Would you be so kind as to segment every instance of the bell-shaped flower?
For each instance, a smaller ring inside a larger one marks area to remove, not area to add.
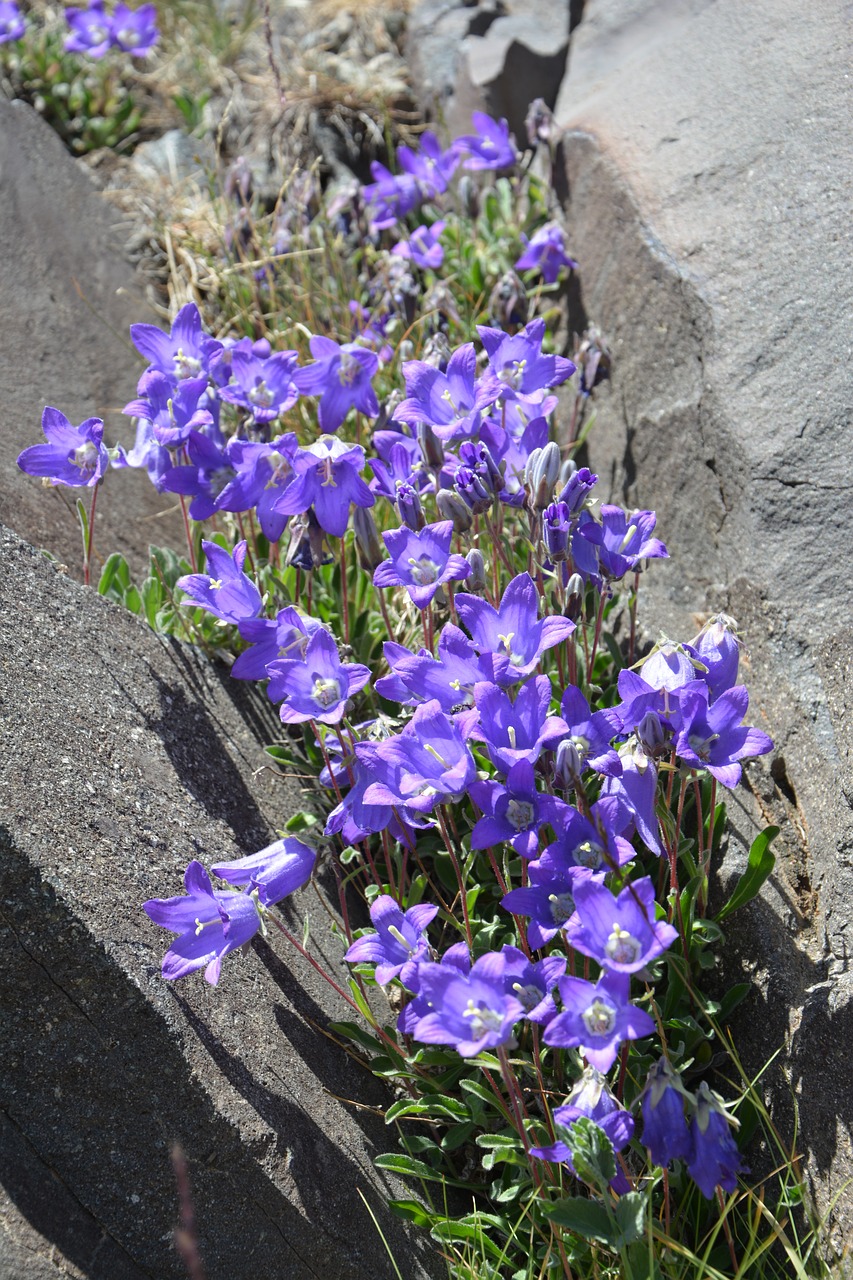
[[[503,399],[515,399],[518,395],[528,396],[559,385],[568,380],[575,371],[575,365],[567,358],[542,353],[542,344],[545,334],[545,321],[540,317],[527,324],[523,330],[512,336],[499,329],[478,325],[478,332],[488,357],[491,375],[496,380],[498,395]]]
[[[257,891],[260,903],[266,907],[273,905],[302,887],[310,878],[316,862],[317,852],[294,837],[286,837],[275,842],[257,853],[229,862],[212,866],[213,873],[233,885],[244,886],[251,892]]]
[[[18,40],[25,34],[26,24],[13,0],[4,0],[0,5],[0,44]]]
[[[734,1122],[725,1110],[721,1099],[709,1089],[704,1079],[699,1085],[695,1111],[690,1128],[693,1150],[687,1162],[689,1174],[706,1198],[712,1199],[717,1186],[728,1192],[735,1191],[737,1184],[737,1174],[743,1170],[741,1158],[730,1127]]]
[[[558,982],[563,1009],[545,1030],[545,1043],[553,1047],[579,1047],[589,1063],[605,1074],[614,1063],[622,1042],[641,1038],[656,1032],[655,1022],[649,1014],[630,1003],[629,996],[630,975],[614,972],[603,972],[596,984],[575,977],[564,977]]]
[[[499,170],[509,168],[515,165],[517,158],[517,151],[506,120],[495,121],[491,116],[481,112],[472,112],[472,124],[477,133],[461,136],[454,140],[454,145],[463,158],[463,167],[469,170]]]
[[[403,366],[407,396],[394,411],[394,419],[411,425],[428,424],[436,436],[443,442],[472,437],[477,433],[483,409],[494,402],[501,388],[492,381],[487,384],[477,380],[476,359],[473,343],[467,343],[453,351],[445,371],[420,360],[407,361]]]
[[[575,894],[576,920],[567,930],[568,943],[576,950],[594,959],[605,969],[627,974],[639,971],[665,951],[678,936],[676,928],[655,919],[655,888],[649,876],[628,883],[615,899],[608,886],[588,880],[578,885]]]
[[[143,909],[155,923],[179,935],[166,953],[162,965],[163,976],[169,980],[175,980],[204,967],[206,980],[213,985],[218,983],[223,958],[231,951],[249,941],[259,929],[263,929],[263,908],[257,891],[246,893],[214,891],[207,872],[199,861],[193,860],[187,868],[184,879],[186,894],[168,899],[152,899],[143,904]]]
[[[187,303],[177,314],[168,335],[154,325],[140,323],[130,326],[132,344],[150,363],[151,367],[165,374],[175,386],[182,380],[208,376],[212,361],[222,350],[223,344],[204,333],[198,308],[195,303]]]
[[[64,15],[71,32],[65,39],[64,47],[67,52],[84,53],[96,59],[104,56],[111,46],[112,34],[110,20],[100,3],[94,3],[85,9],[67,8]]]
[[[489,952],[478,959],[470,971],[472,976],[501,983],[506,994],[514,997],[522,1004],[526,1019],[540,1024],[547,1023],[557,1012],[552,993],[560,977],[565,974],[566,960],[558,956],[549,957],[534,963],[519,949],[510,945],[504,945],[500,952]]]
[[[47,443],[34,445],[22,451],[17,460],[18,467],[27,474],[41,478],[52,486],[93,487],[99,483],[109,467],[109,453],[103,442],[103,420],[89,417],[76,427],[56,408],[48,406],[43,410],[42,427]]]
[[[565,1104],[553,1110],[553,1120],[562,1130],[569,1129],[574,1122],[583,1117],[590,1119],[605,1133],[615,1152],[623,1150],[633,1136],[635,1125],[634,1117],[614,1097],[602,1073],[592,1066],[588,1066],[573,1088]],[[531,1147],[532,1154],[552,1162],[564,1163],[576,1177],[570,1149],[565,1141],[559,1140],[548,1147]],[[610,1185],[617,1194],[623,1194],[631,1188],[623,1172],[620,1167]]]
[[[501,906],[514,915],[529,918],[527,941],[532,950],[542,949],[575,918],[574,892],[577,883],[592,873],[579,867],[542,866],[540,861],[528,864],[528,885],[510,891],[501,899]]]
[[[463,556],[450,552],[454,526],[451,521],[441,521],[426,526],[417,532],[405,526],[382,535],[391,558],[378,566],[374,573],[373,582],[377,587],[404,586],[413,602],[420,609],[425,609],[443,583],[468,578],[471,572],[470,566]]]
[[[579,264],[566,253],[566,237],[564,229],[559,223],[551,221],[547,223],[533,234],[532,238],[523,237],[526,247],[524,252],[514,265],[516,271],[538,269],[545,283],[550,285],[556,282],[563,268],[574,269]]]
[[[491,683],[478,683],[474,689],[474,699],[480,718],[471,730],[471,737],[484,742],[492,763],[505,774],[521,759],[533,765],[544,750],[551,748],[565,735],[567,726],[560,717],[549,715],[552,692],[550,680],[545,676],[538,676],[523,684],[513,702],[504,690]]]
[[[263,534],[272,542],[278,542],[289,517],[278,509],[279,500],[295,478],[293,463],[299,447],[295,433],[289,432],[270,443],[252,442],[236,438],[229,440],[226,449],[228,460],[235,474],[217,498],[217,510],[241,512],[255,508]]]
[[[347,701],[363,688],[370,680],[370,669],[362,664],[342,664],[334,637],[324,628],[317,628],[310,637],[303,658],[275,659],[266,665],[269,681],[267,692],[273,702],[284,700],[279,712],[283,723],[300,723],[313,719],[326,724],[338,724],[345,714]]]
[[[474,827],[471,837],[471,849],[481,849],[507,842],[523,857],[531,859],[539,852],[539,829],[546,824],[557,825],[567,807],[562,801],[536,788],[533,766],[526,760],[519,760],[508,772],[505,786],[493,781],[475,782],[470,789],[471,797],[484,813]]]
[[[111,21],[111,36],[113,45],[121,50],[134,56],[141,56],[147,54],[159,40],[159,33],[156,25],[157,11],[155,3],[145,4],[134,10],[124,3],[117,3]]]
[[[773,742],[762,730],[742,724],[750,700],[745,686],[736,686],[722,694],[709,706],[710,690],[702,683],[681,695],[681,727],[676,740],[676,751],[679,759],[697,769],[705,769],[727,788],[734,788],[740,780],[742,771],[739,761],[765,754],[773,749]]]
[[[530,574],[524,573],[513,578],[505,590],[498,611],[482,599],[469,595],[458,595],[456,604],[459,617],[470,633],[475,645],[481,653],[488,652],[506,656],[509,662],[504,683],[515,683],[534,670],[543,652],[564,640],[574,631],[574,623],[559,615],[540,620],[538,613],[538,594]]]
[[[520,1001],[504,993],[503,982],[469,974],[465,975],[448,965],[422,963],[418,968],[419,996],[427,1001],[430,1011],[420,1018],[412,1032],[413,1038],[423,1043],[452,1045],[462,1057],[472,1057],[485,1050],[509,1044],[515,1023],[524,1016],[524,1008]]]
[[[675,1158],[687,1160],[692,1156],[693,1144],[685,1115],[685,1101],[692,1101],[676,1073],[664,1057],[650,1069],[641,1097],[641,1105],[644,1125],[642,1140],[654,1164],[667,1168]]]
[[[709,687],[712,702],[721,694],[734,687],[737,681],[740,645],[737,635],[737,623],[726,614],[718,614],[709,620],[687,648],[701,663],[705,670],[698,669],[697,673]]]
[[[232,381],[219,388],[218,394],[223,400],[246,409],[252,416],[254,422],[259,424],[271,421],[291,408],[298,398],[299,392],[293,379],[298,357],[297,351],[280,351],[264,359],[257,357],[252,351],[234,350],[232,357]]]
[[[430,949],[424,932],[438,911],[438,906],[422,903],[404,911],[390,895],[379,895],[371,905],[370,916],[376,932],[361,937],[350,946],[344,958],[349,963],[376,963],[375,981],[383,986],[398,976],[405,987],[409,985],[412,972],[419,962],[429,957]]]
[[[310,350],[316,362],[294,371],[291,380],[302,394],[320,397],[318,416],[321,431],[327,434],[336,431],[353,407],[372,419],[379,415],[379,406],[371,381],[379,366],[378,355],[362,346],[351,343],[340,345],[329,338],[317,335],[310,339]]]
[[[190,597],[180,602],[183,606],[199,606],[225,622],[238,623],[242,620],[257,617],[262,608],[262,598],[256,585],[243,570],[247,552],[247,543],[242,539],[230,554],[214,542],[203,541],[202,546],[212,575],[192,574],[179,578],[176,585]]]
[[[416,814],[429,812],[439,803],[458,797],[467,791],[476,777],[476,765],[458,725],[443,712],[438,701],[430,701],[417,708],[412,719],[399,734],[378,744],[373,755],[375,780],[365,791],[364,799],[367,804],[386,804],[412,809]]]
[[[241,637],[248,642],[250,647],[238,656],[229,672],[233,678],[249,680],[262,680],[268,678],[267,666],[274,660],[304,658],[310,636],[323,625],[315,619],[299,613],[296,608],[289,606],[278,611],[275,619],[255,618],[239,621],[238,626]]]
[[[291,515],[312,509],[320,526],[326,533],[342,538],[348,524],[350,504],[365,507],[374,506],[374,497],[359,474],[365,464],[364,451],[360,446],[350,446],[334,436],[323,435],[311,445],[295,454],[293,461],[295,479],[279,496],[274,505],[279,514]]]
[[[140,378],[137,389],[138,396],[123,407],[124,415],[150,422],[154,439],[162,446],[173,449],[186,443],[192,431],[211,426],[213,418],[203,398],[208,388],[207,377],[188,378],[176,385],[174,380],[160,370],[151,368]]]

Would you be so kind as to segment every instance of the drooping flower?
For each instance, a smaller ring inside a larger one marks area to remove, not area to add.
[[[22,451],[17,460],[18,467],[28,475],[40,477],[51,485],[63,485],[73,487],[96,486],[109,468],[109,453],[102,440],[104,425],[100,418],[88,418],[76,427],[56,408],[48,406],[43,410],[42,427],[47,443],[32,446]]]
[[[236,544],[232,555],[215,543],[206,541],[201,542],[209,566],[215,576],[200,574],[186,575],[178,579],[176,586],[190,598],[182,601],[183,605],[200,607],[226,622],[238,623],[242,620],[257,617],[262,607],[262,598],[257,586],[242,570],[247,554],[247,542],[243,540]]]
[[[244,886],[251,892],[257,890],[260,904],[266,907],[273,905],[302,887],[310,878],[316,862],[317,852],[294,837],[285,837],[256,853],[230,862],[217,864],[212,867],[213,873],[233,885]]]
[[[628,974],[604,971],[595,985],[580,978],[565,977],[560,980],[559,987],[563,1010],[549,1025],[545,1033],[545,1043],[557,1047],[579,1047],[590,1064],[606,1074],[616,1059],[620,1043],[636,1039],[655,1033],[655,1023],[651,1016],[630,1003],[629,994],[630,978]]]
[[[669,947],[679,934],[674,927],[655,919],[655,888],[649,876],[628,883],[615,899],[608,887],[589,880],[578,885],[575,894],[577,921],[566,930],[569,943],[576,950],[591,957],[607,969],[627,974],[639,971]]]
[[[404,586],[415,605],[420,609],[426,608],[444,582],[463,580],[470,576],[471,569],[464,557],[450,551],[453,533],[452,521],[442,521],[428,525],[416,532],[405,526],[382,535],[391,558],[378,566],[372,579],[377,587]]]
[[[295,370],[292,376],[293,382],[300,392],[314,396],[319,395],[318,420],[322,432],[331,433],[337,430],[353,407],[370,418],[378,416],[379,406],[371,381],[380,366],[377,354],[355,343],[340,345],[329,338],[316,335],[310,339],[310,348],[316,363]]]
[[[205,979],[215,986],[218,982],[223,958],[231,951],[248,941],[263,927],[263,908],[258,890],[248,893],[214,891],[208,873],[199,861],[193,860],[187,868],[184,879],[186,894],[167,899],[152,899],[143,904],[143,909],[155,923],[179,935],[172,943],[162,962],[163,976],[169,980],[176,980],[201,968],[205,968]]]
[[[345,714],[347,701],[363,688],[370,680],[370,669],[362,664],[345,664],[341,662],[335,640],[327,630],[319,627],[310,638],[303,658],[289,659],[275,659],[266,666],[269,677],[268,695],[273,702],[284,700],[279,712],[283,723],[299,723],[314,719],[326,724],[338,724]]]
[[[689,1128],[694,1150],[688,1160],[688,1172],[706,1199],[712,1199],[717,1186],[728,1192],[735,1191],[737,1184],[737,1174],[743,1170],[741,1158],[730,1127],[733,1122],[725,1110],[721,1099],[709,1089],[704,1080],[699,1083],[695,1112]]]
[[[404,911],[390,895],[380,895],[370,907],[370,916],[377,932],[358,938],[349,948],[344,959],[350,963],[376,963],[375,981],[383,986],[398,976],[405,987],[409,985],[409,980],[416,965],[431,954],[424,931],[438,912],[438,906],[422,903]]]
[[[711,618],[687,647],[701,662],[707,671],[696,671],[709,687],[712,702],[721,694],[732,688],[736,684],[739,662],[740,643],[737,637],[737,622],[726,614],[718,614]]]
[[[642,1140],[655,1164],[666,1167],[675,1159],[689,1160],[692,1155],[693,1145],[685,1116],[685,1102],[689,1097],[680,1080],[664,1057],[650,1069],[641,1098],[641,1105],[644,1124]]]

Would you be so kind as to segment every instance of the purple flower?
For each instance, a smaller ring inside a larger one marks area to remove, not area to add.
[[[442,521],[426,526],[417,533],[405,526],[382,535],[391,558],[378,566],[373,575],[374,585],[381,588],[399,585],[405,586],[411,599],[419,609],[425,609],[444,582],[462,580],[470,576],[471,569],[464,557],[450,552],[453,530],[452,521]]]
[[[393,674],[376,681],[376,690],[383,697],[409,705],[436,699],[447,714],[471,704],[475,686],[492,675],[494,668],[489,655],[482,659],[463,632],[448,622],[439,637],[437,658],[425,650],[415,656],[402,647],[387,642],[383,651]]]
[[[326,724],[338,724],[345,714],[347,701],[363,688],[370,679],[370,669],[360,664],[342,664],[334,638],[326,629],[318,628],[311,636],[303,659],[275,659],[266,666],[270,680],[267,691],[271,700],[275,702],[285,699],[279,713],[283,723],[298,723],[314,719]]]
[[[538,619],[538,595],[532,578],[525,572],[513,578],[506,588],[498,611],[484,600],[470,595],[460,595],[457,599],[457,609],[460,618],[471,634],[473,642],[481,653],[488,651],[509,658],[505,683],[514,683],[531,673],[538,663],[542,653],[568,637],[574,631],[574,625],[569,619],[558,616]]]
[[[130,327],[131,338],[138,351],[149,361],[152,367],[167,375],[175,385],[185,379],[193,379],[209,373],[211,362],[223,349],[223,344],[203,333],[200,314],[195,303],[188,303],[177,313],[168,336],[156,326],[148,324],[135,324]]]
[[[175,980],[204,967],[206,980],[213,985],[218,984],[222,960],[228,953],[248,941],[263,925],[262,910],[258,892],[246,893],[214,891],[208,874],[200,862],[193,860],[187,868],[184,879],[187,895],[165,899],[152,899],[143,904],[143,909],[154,922],[179,935],[166,953],[162,965],[163,976],[169,980]]]
[[[687,648],[707,668],[707,672],[696,671],[709,687],[712,702],[721,694],[734,686],[737,680],[740,644],[737,638],[737,624],[732,618],[724,614],[719,614],[709,620]]]
[[[476,961],[471,971],[471,976],[501,983],[505,994],[515,997],[522,1004],[526,1019],[538,1023],[547,1023],[557,1012],[552,992],[558,980],[565,973],[566,959],[557,956],[549,957],[534,963],[520,950],[510,945],[504,945],[501,951],[487,953]]]
[[[268,444],[232,438],[226,447],[228,461],[233,470],[233,477],[219,495],[216,504],[217,510],[240,512],[255,508],[262,531],[271,542],[279,541],[289,517],[278,509],[279,500],[294,478],[293,463],[298,450],[298,441],[295,433],[289,432]]]
[[[704,1080],[699,1085],[695,1113],[691,1123],[690,1134],[693,1145],[692,1155],[688,1159],[688,1172],[705,1197],[712,1200],[717,1185],[727,1192],[735,1191],[737,1184],[737,1175],[743,1168],[739,1153],[730,1129],[730,1120],[720,1100],[709,1088]]]
[[[144,4],[137,11],[122,3],[117,3],[111,21],[111,36],[113,44],[122,50],[135,56],[140,56],[148,53],[158,41],[159,33],[156,25],[157,13],[155,4]]]
[[[0,5],[0,44],[8,42],[22,38],[26,29],[26,25],[15,3],[10,0],[4,0]]]
[[[606,711],[591,712],[588,703],[579,689],[570,684],[565,691],[561,703],[561,715],[567,726],[569,737],[567,741],[574,748],[575,760],[579,769],[588,768],[607,775],[619,775],[622,770],[622,763],[616,750],[610,746],[610,741],[616,731],[610,713]]]
[[[276,501],[275,510],[282,514],[297,514],[312,508],[321,528],[333,536],[342,537],[348,524],[350,503],[363,507],[374,506],[374,497],[358,473],[364,468],[364,450],[359,446],[350,446],[332,435],[323,435],[315,443],[296,453],[292,465],[297,476]]]
[[[454,144],[465,158],[462,166],[469,170],[498,170],[514,166],[517,158],[516,148],[506,120],[502,118],[499,123],[483,112],[474,112],[471,117],[476,134],[462,136],[456,139]]]
[[[65,40],[65,51],[87,53],[94,58],[101,58],[109,49],[112,37],[110,21],[100,3],[93,3],[86,9],[69,8],[65,12],[65,17],[71,33]]]
[[[654,1164],[666,1167],[675,1159],[689,1160],[692,1155],[693,1144],[686,1121],[684,1103],[688,1096],[679,1077],[663,1057],[649,1072],[641,1098],[641,1103],[644,1125],[642,1139]]]
[[[465,975],[447,965],[423,963],[418,966],[419,996],[427,1001],[431,1011],[419,1019],[412,1032],[415,1039],[423,1043],[451,1044],[462,1057],[473,1057],[485,1049],[499,1047],[509,1042],[515,1024],[524,1014],[524,1008],[520,1001],[504,992],[502,982],[471,974]]]
[[[398,975],[404,986],[409,986],[409,979],[418,963],[429,956],[429,945],[423,933],[438,911],[438,906],[426,904],[417,905],[404,912],[390,895],[380,895],[371,906],[369,914],[377,932],[357,939],[349,948],[344,959],[351,963],[376,963],[375,981],[383,986]]]
[[[230,403],[241,406],[249,411],[256,423],[266,423],[281,415],[293,406],[299,394],[293,378],[298,356],[296,351],[278,352],[266,359],[259,358],[251,352],[234,350],[232,357],[232,375],[234,380],[219,389],[220,398]]]
[[[676,751],[680,759],[697,769],[705,769],[726,786],[733,789],[740,781],[742,770],[739,761],[765,754],[773,749],[773,742],[764,732],[741,723],[748,708],[749,696],[745,686],[737,686],[720,695],[712,705],[707,704],[710,694],[707,686],[700,683],[681,695],[681,728],[677,738]]]
[[[605,777],[600,795],[612,804],[611,813],[616,830],[622,835],[636,832],[649,850],[659,856],[664,853],[659,839],[656,810],[657,788],[657,769],[641,752],[633,752],[629,743],[620,752],[622,771],[620,775]]]
[[[322,433],[336,432],[353,406],[371,419],[379,415],[379,406],[371,381],[380,366],[376,353],[352,343],[341,345],[326,337],[313,336],[309,344],[315,363],[294,371],[293,382],[300,392],[310,395],[319,395],[318,419]]]
[[[631,1141],[635,1126],[634,1118],[613,1096],[603,1075],[594,1067],[588,1065],[573,1088],[566,1103],[553,1111],[553,1119],[560,1128],[567,1129],[577,1120],[583,1117],[590,1119],[604,1132],[615,1152],[621,1151]],[[532,1153],[542,1159],[566,1164],[572,1173],[577,1176],[568,1145],[561,1140],[548,1147],[531,1147]],[[617,1167],[617,1173],[610,1185],[619,1194],[624,1194],[630,1187],[622,1170]]]
[[[635,856],[632,846],[615,832],[610,803],[606,799],[597,801],[590,809],[591,821],[569,806],[563,813],[556,841],[547,847],[536,864],[531,863],[530,872],[535,864],[544,872],[555,874],[558,870],[580,867],[595,871],[608,871],[625,864]]]
[[[186,442],[191,432],[213,425],[213,417],[207,408],[200,406],[200,401],[208,389],[207,377],[187,379],[176,385],[175,380],[160,370],[151,368],[140,378],[137,389],[138,397],[124,406],[122,414],[151,423],[153,439],[163,447],[174,448]]]
[[[619,1046],[623,1041],[637,1039],[655,1032],[655,1023],[650,1015],[632,1005],[628,999],[630,978],[627,974],[606,971],[595,985],[580,978],[566,977],[558,982],[563,1010],[549,1025],[545,1033],[545,1044],[556,1047],[579,1047],[590,1064],[606,1074],[616,1059]]]
[[[194,520],[202,521],[210,518],[217,509],[219,496],[235,477],[226,452],[201,431],[191,430],[186,443],[187,464],[173,467],[164,472],[161,478],[161,488],[166,491],[192,496],[193,500],[189,508],[189,514]]]
[[[501,907],[515,915],[530,918],[527,935],[528,944],[533,950],[542,948],[573,919],[575,914],[574,891],[576,884],[592,873],[580,867],[549,867],[545,869],[535,862],[528,865],[528,885],[511,891],[502,898]]]
[[[588,880],[578,885],[575,894],[578,921],[567,929],[568,941],[574,949],[593,958],[606,969],[626,974],[637,972],[667,949],[678,936],[676,928],[655,920],[655,888],[649,876],[626,884],[616,899],[605,885]]]
[[[404,145],[398,148],[397,159],[402,169],[417,181],[420,190],[424,197],[429,199],[444,192],[458,165],[459,158],[457,149],[453,146],[445,151],[434,133],[428,130],[421,135],[419,142],[419,150],[415,151]]]
[[[483,812],[483,816],[476,822],[471,835],[471,849],[481,849],[507,842],[524,858],[534,858],[539,849],[539,828],[547,823],[555,825],[567,807],[562,801],[536,789],[533,766],[526,760],[520,760],[509,769],[505,787],[494,781],[474,782],[470,789],[470,796]]]
[[[544,749],[553,747],[567,731],[566,723],[559,717],[549,715],[551,696],[551,683],[547,676],[538,676],[523,684],[513,703],[505,691],[490,683],[478,683],[474,690],[474,700],[479,712],[479,723],[471,729],[471,737],[485,742],[489,756],[495,766],[506,774],[520,759],[534,764]]]
[[[364,796],[365,803],[406,807],[418,813],[426,813],[445,800],[461,796],[476,778],[476,766],[457,723],[443,713],[438,701],[430,701],[417,708],[412,719],[399,734],[378,744],[371,756],[375,780],[367,787]]]
[[[238,625],[241,637],[248,642],[250,647],[238,656],[231,669],[231,676],[238,679],[261,680],[268,678],[267,665],[277,659],[304,658],[310,636],[322,625],[317,620],[300,614],[293,606],[279,610],[275,619],[255,618],[241,620]]]
[[[362,194],[367,210],[371,232],[382,230],[392,226],[420,204],[424,196],[417,179],[409,173],[394,175],[378,161],[373,161],[370,166],[374,182],[363,187]]]
[[[542,344],[545,334],[545,320],[540,317],[528,323],[522,331],[511,336],[500,330],[478,325],[478,333],[488,356],[491,371],[498,384],[497,391],[504,399],[532,395],[563,383],[575,372],[575,365],[568,359],[555,355],[547,355],[542,352]]]
[[[231,884],[248,887],[251,892],[257,890],[259,901],[262,906],[268,907],[288,896],[304,885],[310,878],[316,862],[316,852],[296,838],[288,837],[279,840],[259,852],[231,862],[219,864],[212,867],[213,873]]]
[[[419,973],[422,966],[425,962],[421,961],[413,967],[408,988],[417,994],[402,1010],[398,1018],[397,1027],[402,1034],[412,1035],[420,1019],[432,1010],[427,997],[418,994],[420,990]],[[466,942],[459,942],[448,948],[441,957],[438,963],[466,976],[471,971],[471,958]]]
[[[203,541],[202,545],[209,567],[215,576],[192,574],[179,578],[176,585],[190,597],[181,605],[201,607],[226,622],[238,623],[242,620],[256,617],[262,610],[262,599],[257,586],[243,571],[248,544],[243,540],[237,543],[232,555],[213,542]]]
[[[574,269],[579,264],[566,254],[566,239],[564,229],[556,222],[549,222],[539,229],[529,241],[525,236],[526,250],[515,263],[514,268],[518,271],[538,268],[546,285],[555,283],[563,267]]]
[[[395,255],[411,260],[418,266],[425,269],[430,268],[436,270],[440,267],[444,259],[444,251],[439,239],[446,223],[441,219],[430,226],[421,225],[412,232],[410,238],[395,245],[391,252]]]
[[[27,474],[43,478],[52,486],[63,485],[73,487],[95,487],[106,473],[109,465],[109,453],[102,441],[104,424],[100,418],[88,418],[75,427],[58,409],[48,406],[43,411],[41,427],[48,443],[32,446],[22,451],[17,460],[18,467]]]
[[[473,343],[466,343],[452,353],[445,372],[423,361],[408,361],[403,366],[407,396],[394,412],[395,420],[414,425],[427,423],[439,439],[445,442],[474,436],[479,428],[482,409],[496,400],[500,388],[493,385],[478,384],[476,374],[476,358]]]
[[[605,504],[601,506],[602,526],[597,525],[594,521],[582,524],[578,531],[581,537],[597,547],[600,568],[605,577],[614,580],[621,579],[629,569],[635,569],[643,558],[668,558],[667,547],[659,540],[651,536],[656,524],[656,514],[651,511],[635,511],[629,514],[617,506]]]

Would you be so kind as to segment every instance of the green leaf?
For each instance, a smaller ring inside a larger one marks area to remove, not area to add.
[[[755,898],[775,866],[775,856],[768,847],[772,841],[779,833],[780,827],[768,826],[757,836],[750,849],[747,869],[740,878],[730,898],[719,913],[717,918],[720,922],[733,912]]]
[[[395,1154],[387,1154],[376,1157],[374,1162],[377,1168],[402,1176],[416,1177],[428,1181],[444,1183],[454,1186],[468,1188],[468,1183],[450,1179],[423,1162],[408,1156]]]
[[[389,1199],[388,1204],[390,1209],[397,1216],[405,1220],[410,1221],[423,1228],[428,1227],[432,1224],[433,1218],[427,1209],[415,1200],[403,1199]]]
[[[116,578],[117,571],[120,563],[126,563],[120,553],[114,552],[107,559],[103,567],[98,584],[98,593],[105,596],[110,590]]]
[[[613,1147],[603,1130],[587,1117],[581,1117],[565,1130],[565,1139],[570,1150],[575,1169],[580,1179],[604,1192],[616,1173],[616,1163]]]
[[[385,1116],[386,1124],[391,1123],[398,1119],[409,1116],[428,1116],[443,1119],[455,1120],[468,1118],[468,1112],[466,1107],[452,1099],[442,1096],[438,1098],[419,1102],[403,1099],[393,1104],[387,1111]]]
[[[720,1022],[728,1019],[733,1011],[750,992],[753,984],[745,982],[733,985],[720,1001],[719,1016]]]
[[[615,1216],[621,1232],[616,1248],[620,1248],[634,1243],[644,1235],[644,1223],[646,1207],[646,1198],[641,1192],[629,1192],[620,1197],[615,1209]]]
[[[609,1214],[604,1204],[598,1201],[579,1198],[567,1198],[545,1207],[544,1211],[547,1217],[559,1225],[587,1239],[616,1250],[616,1241],[619,1231],[613,1219]]]

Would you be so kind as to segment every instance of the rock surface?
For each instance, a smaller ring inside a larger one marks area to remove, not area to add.
[[[200,1242],[208,1280],[260,1277],[377,1279],[394,1272],[358,1191],[363,1191],[407,1277],[436,1273],[437,1258],[388,1214],[371,1156],[394,1145],[380,1117],[389,1095],[322,1028],[349,1011],[325,982],[276,932],[227,959],[219,988],[209,988],[199,973],[171,986],[160,976],[160,960],[171,935],[153,925],[139,907],[145,899],[178,894],[187,861],[230,859],[262,847],[302,801],[295,787],[255,771],[267,760],[261,747],[282,729],[270,704],[191,650],[158,638],[135,618],[63,575],[11,532],[2,529],[0,606],[0,941],[0,1074],[4,1082],[0,1168],[0,1271],[3,1275],[84,1276],[91,1280],[161,1280],[186,1274],[171,1244],[178,1208],[169,1150],[177,1140],[188,1157]],[[326,874],[320,874],[320,896],[307,887],[284,913],[298,937],[308,916],[314,954],[340,980],[344,943],[329,932]]]
[[[145,364],[129,343],[128,326],[135,321],[157,322],[129,265],[121,258],[115,216],[97,191],[85,169],[71,158],[54,132],[28,106],[0,99],[0,346],[3,368],[0,402],[0,508],[5,522],[29,540],[65,561],[74,575],[81,576],[81,538],[73,503],[65,503],[70,491],[45,493],[38,481],[20,472],[14,463],[22,448],[42,442],[41,417],[45,404],[55,405],[76,424],[93,415],[106,419],[105,440],[132,443],[130,424],[119,411],[134,394]],[[175,506],[172,496],[158,496],[143,473],[127,472],[109,478],[99,498],[95,546],[96,560],[118,549],[137,567],[147,564],[148,542],[181,544],[181,518],[162,514]]]
[[[470,131],[472,111],[483,111],[497,118],[506,118],[520,146],[525,144],[524,122],[529,105],[536,97],[554,106],[566,66],[570,28],[581,6],[568,0],[495,0],[473,6],[463,0],[419,0],[411,13],[406,35],[406,50],[412,72],[413,87],[423,108],[440,120],[452,137]]]
[[[572,251],[580,262],[584,310],[614,346],[614,380],[598,397],[598,419],[589,443],[590,463],[602,476],[603,499],[655,509],[673,560],[648,573],[643,621],[684,640],[696,632],[695,614],[722,609],[739,619],[750,655],[751,720],[770,731],[778,747],[768,770],[753,769],[753,801],[735,814],[736,835],[723,876],[738,868],[756,820],[783,820],[778,869],[758,904],[739,918],[738,946],[762,987],[741,1018],[751,1067],[764,1063],[784,1041],[800,1112],[801,1134],[822,1210],[840,1192],[834,1220],[837,1244],[853,1235],[853,1125],[843,1047],[851,1042],[850,916],[853,903],[853,784],[850,755],[850,643],[853,608],[849,569],[853,522],[851,459],[849,210],[851,161],[848,22],[835,4],[727,0],[589,0],[573,41],[556,115],[564,128]],[[775,1103],[783,1114],[789,1106],[788,1087],[776,1076]]]

